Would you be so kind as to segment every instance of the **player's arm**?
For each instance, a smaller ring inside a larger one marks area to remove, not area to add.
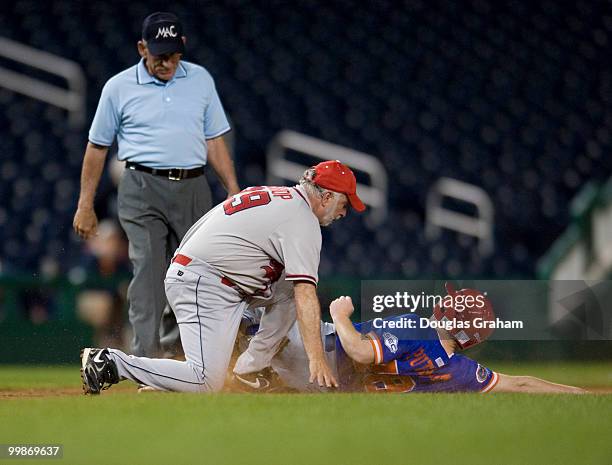
[[[312,283],[306,282],[296,282],[294,285],[294,292],[296,305],[298,325],[303,342],[309,361],[310,377],[309,382],[317,381],[320,386],[337,387],[338,384],[326,360],[321,339],[320,327],[321,315],[319,301],[316,292],[316,288]]]
[[[94,209],[94,200],[99,181],[104,168],[108,147],[88,142],[85,152],[81,175],[81,182],[80,193],[77,210],[74,217],[73,226],[76,233],[86,240],[96,234],[97,226],[97,218]]]
[[[229,198],[240,191],[234,165],[222,135],[215,138],[207,140],[208,154],[207,156],[208,162],[212,167],[223,185],[228,194]]]
[[[581,388],[572,386],[554,383],[530,376],[512,376],[497,373],[499,378],[497,383],[491,392],[512,392],[535,393],[562,393],[583,394],[588,392]]]
[[[374,362],[375,358],[375,352],[370,340],[363,338],[362,334],[357,331],[351,322],[350,317],[355,310],[350,297],[341,297],[334,300],[330,306],[330,313],[334,322],[337,336],[339,337],[343,347],[348,356],[355,361],[362,364],[370,364]]]

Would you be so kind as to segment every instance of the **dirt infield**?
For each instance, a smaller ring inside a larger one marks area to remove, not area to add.
[[[38,398],[50,397],[54,398],[58,397],[79,396],[84,395],[81,385],[76,385],[73,387],[44,387],[20,389],[9,389],[0,391],[0,400],[9,399]],[[128,386],[115,387],[111,390],[107,391],[102,395],[111,395],[114,393],[122,393],[137,392],[137,388],[136,385],[126,385]]]
[[[83,396],[82,388],[79,386],[77,387],[49,388],[39,388],[15,389],[0,391],[0,400],[22,399],[33,398],[52,398],[76,396]],[[137,386],[126,386],[124,387],[114,387],[101,395],[105,396],[121,393],[137,393]],[[584,387],[593,394],[612,394],[612,387],[606,386],[595,386],[591,387]],[[149,393],[143,393],[144,396]]]
[[[29,398],[52,397],[57,397],[81,395],[83,390],[79,387],[74,388],[38,388],[15,390],[6,390],[0,392],[0,399]]]

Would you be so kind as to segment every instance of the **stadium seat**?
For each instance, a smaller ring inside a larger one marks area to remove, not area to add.
[[[177,4],[175,12],[183,19],[189,40],[186,59],[209,67],[235,128],[235,154],[241,184],[253,185],[265,182],[265,150],[273,135],[283,129],[290,129],[376,155],[389,173],[389,218],[374,228],[357,214],[326,231],[320,275],[348,274],[367,277],[382,273],[399,276],[445,275],[534,276],[535,263],[568,223],[568,202],[588,180],[604,180],[612,174],[612,117],[608,108],[612,98],[608,60],[612,38],[612,7],[607,3],[576,2],[562,6],[552,2],[499,4],[477,2],[461,7],[449,0],[426,5],[422,2],[370,2],[355,8],[352,2],[338,0],[321,5],[255,2],[208,4],[193,8]],[[76,205],[80,168],[89,125],[102,87],[108,78],[137,61],[136,43],[142,18],[151,10],[167,8],[162,2],[97,2],[90,4],[20,0],[0,18],[4,36],[80,62],[87,76],[87,126],[75,129],[68,126],[64,111],[0,88],[0,134],[3,140],[0,162],[0,226],[3,256],[12,269],[36,270],[43,255],[57,259],[62,266],[77,243],[71,231],[72,214]],[[424,238],[425,198],[432,184],[443,175],[483,187],[495,206],[495,253],[487,258],[479,255],[476,241],[448,231],[434,241]],[[223,199],[223,189],[212,179],[216,200]]]

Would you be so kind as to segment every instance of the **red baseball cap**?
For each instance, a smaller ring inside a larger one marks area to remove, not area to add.
[[[332,160],[319,163],[314,167],[315,173],[312,180],[316,184],[321,187],[329,190],[347,195],[350,204],[356,211],[361,212],[365,210],[365,206],[361,200],[357,195],[356,190],[356,179],[350,168],[336,160]]]

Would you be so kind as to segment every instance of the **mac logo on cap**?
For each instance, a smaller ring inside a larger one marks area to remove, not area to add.
[[[158,28],[157,34],[155,38],[156,39],[160,37],[166,38],[169,37],[176,37],[178,33],[174,30],[175,26],[173,24],[172,26],[166,27],[162,27]]]

